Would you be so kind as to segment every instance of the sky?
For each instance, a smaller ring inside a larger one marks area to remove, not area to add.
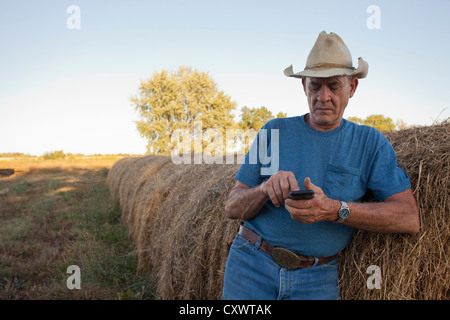
[[[360,80],[355,96],[349,102],[344,117],[356,116],[362,118],[372,114],[382,114],[396,121],[400,119],[410,125],[430,125],[449,117],[449,70],[450,0],[406,1],[324,0],[320,1],[210,0],[119,1],[88,0],[84,1],[46,0],[0,0],[0,153],[15,152],[37,155],[58,150],[68,153],[101,154],[145,154],[146,141],[138,134],[135,123],[140,118],[129,99],[137,92],[140,82],[163,70],[176,71],[179,66],[190,66],[198,71],[207,72],[221,90],[237,103],[237,115],[242,107],[266,107],[274,113],[285,112],[289,117],[308,113],[307,102],[299,79],[285,77],[282,71],[292,63],[295,73],[303,70],[308,54],[321,31],[334,32],[341,36],[351,52],[355,68],[359,56],[369,63],[368,77]]]

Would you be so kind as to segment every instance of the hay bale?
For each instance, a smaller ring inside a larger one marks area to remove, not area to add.
[[[7,177],[13,175],[15,172],[15,170],[13,169],[0,169],[0,177]]]
[[[239,226],[239,221],[226,219],[223,211],[229,192],[234,184],[233,177],[240,165],[176,165],[171,162],[170,157],[148,156],[120,160],[110,170],[107,181],[113,200],[122,207],[122,222],[128,226],[131,235],[137,246],[140,271],[149,275],[156,284],[158,299],[219,299],[221,295],[226,258],[226,242],[232,240]],[[449,150],[448,139],[450,125],[447,121],[439,125],[416,128],[386,134],[396,151],[400,164],[410,176],[413,190],[418,203],[422,231],[416,235],[386,234],[357,231],[352,242],[340,255],[340,294],[342,299],[449,299],[449,280],[447,274],[449,270]],[[382,273],[381,289],[368,289],[366,283],[368,276],[366,269],[371,265],[379,266]]]
[[[123,174],[127,172],[127,162],[134,160],[131,156],[127,158],[123,158],[114,163],[108,172],[108,175],[106,179],[106,183],[110,191],[111,197],[116,205],[120,205],[119,191],[121,184],[121,180],[125,175]]]
[[[140,271],[148,274],[156,283],[158,299],[220,299],[227,252],[226,243],[232,240],[238,230],[239,222],[227,219],[224,215],[223,211],[229,192],[234,184],[234,176],[240,165],[197,165],[172,164],[170,157],[158,156],[148,156],[140,158],[130,158],[126,161],[120,161],[113,166],[108,174],[107,181],[114,202],[119,203],[122,209],[122,221],[129,229],[130,235],[136,244]]]
[[[142,236],[141,242],[153,244],[146,253],[152,272],[155,276],[158,296],[162,299],[215,299],[220,298],[226,259],[226,242],[233,238],[238,228],[238,221],[231,221],[224,217],[223,210],[229,191],[234,183],[232,178],[237,170],[234,166],[212,165],[204,165],[185,166],[179,169],[183,180],[174,184],[167,196],[161,210],[155,215],[151,225]]]

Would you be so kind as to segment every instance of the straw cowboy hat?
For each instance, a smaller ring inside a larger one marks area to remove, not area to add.
[[[358,78],[366,78],[368,71],[368,63],[361,58],[358,58],[358,66],[355,70],[353,66],[351,53],[341,38],[337,34],[333,33],[327,34],[326,31],[322,31],[319,35],[307,59],[304,71],[296,73],[293,72],[292,65],[284,70],[284,74],[289,77],[302,78],[309,77],[326,78],[336,76],[354,76]]]

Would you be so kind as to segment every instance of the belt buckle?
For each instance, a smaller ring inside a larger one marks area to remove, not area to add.
[[[301,260],[299,256],[293,252],[287,249],[278,247],[276,247],[272,249],[272,257],[275,262],[280,266],[284,268],[289,270],[293,270],[299,268],[300,266]]]

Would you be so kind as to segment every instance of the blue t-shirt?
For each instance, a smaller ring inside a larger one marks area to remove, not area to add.
[[[339,127],[331,131],[319,131],[312,128],[306,123],[304,116],[274,119],[265,124],[259,132],[235,177],[239,181],[251,187],[259,185],[277,171],[292,171],[298,182],[300,189],[304,189],[303,180],[309,176],[312,183],[321,188],[329,198],[350,202],[359,202],[369,189],[379,202],[392,195],[410,188],[409,177],[397,163],[397,158],[391,144],[380,132],[373,128],[356,124],[343,119]],[[293,220],[284,206],[276,208],[269,199],[256,217],[244,222],[245,226],[255,231],[272,245],[289,249],[303,255],[328,257],[344,249],[352,238],[353,228],[333,222],[324,221],[312,224],[306,224]]]

